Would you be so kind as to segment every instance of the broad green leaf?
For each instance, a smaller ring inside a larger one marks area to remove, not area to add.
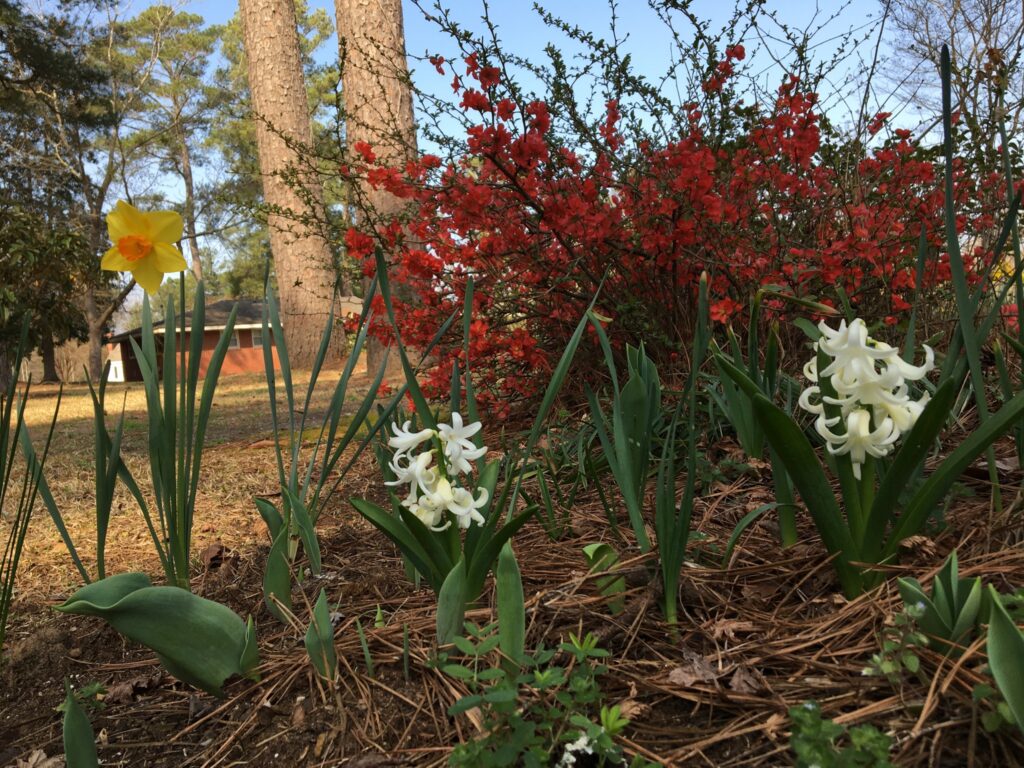
[[[310,562],[310,570],[315,577],[321,573],[321,554],[315,528],[305,505],[299,497],[285,486],[281,491],[290,504],[290,508],[307,556]]]
[[[452,642],[453,638],[459,635],[462,629],[464,619],[466,603],[466,580],[467,576],[465,561],[460,559],[447,575],[438,593],[438,600],[436,612],[436,634],[438,645],[443,646]]]
[[[186,590],[172,586],[153,587],[145,574],[129,573],[110,577],[83,587],[55,610],[67,613],[101,617],[122,635],[153,650],[167,670],[179,679],[214,695],[223,696],[223,683],[233,675],[253,676],[254,664],[242,662],[252,660],[247,624],[228,607],[192,594]]]
[[[495,572],[497,608],[500,646],[503,654],[517,666],[525,654],[525,640],[526,630],[524,597],[520,571],[510,543],[506,542],[499,554]]]
[[[920,488],[903,510],[886,545],[882,551],[880,561],[894,554],[903,540],[917,532],[953,484],[971,463],[1024,415],[1024,392],[1021,392],[983,423],[955,449],[945,459]]]
[[[1008,706],[1019,729],[1024,730],[1024,637],[1004,607],[998,593],[993,587],[989,586],[989,602],[992,607],[988,634],[987,647],[989,666],[998,688]]]
[[[946,381],[930,400],[908,434],[904,435],[892,462],[879,485],[869,516],[863,544],[864,557],[872,562],[883,549],[886,534],[895,517],[900,495],[908,485],[934,444],[935,440],[945,424],[951,407],[956,395],[956,387],[953,381]]]
[[[847,597],[859,595],[863,588],[861,573],[849,563],[859,559],[855,544],[814,450],[804,434],[789,416],[759,393],[754,399],[755,414],[762,424],[767,438],[780,457],[808,509],[829,554],[835,555],[834,565]]]
[[[399,518],[382,509],[371,502],[361,499],[351,499],[351,503],[367,520],[388,537],[413,564],[418,571],[428,580],[435,591],[440,588],[445,574],[440,572],[435,563],[424,548],[410,532]]]
[[[257,498],[254,500],[261,517],[267,525],[272,543],[276,539],[281,529],[284,525],[284,521],[274,504],[267,499],[261,498]]]
[[[292,607],[291,593],[292,583],[292,574],[288,556],[289,538],[287,527],[282,527],[273,542],[269,553],[263,580],[264,601],[270,613],[283,623],[287,623],[287,618],[278,603],[282,605],[290,611]]]

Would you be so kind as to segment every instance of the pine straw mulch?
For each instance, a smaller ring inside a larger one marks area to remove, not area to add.
[[[983,680],[984,644],[976,643],[956,662],[922,650],[922,680],[910,676],[899,685],[862,675],[887,621],[902,605],[893,581],[851,602],[842,598],[817,539],[806,520],[798,547],[782,551],[770,521],[758,522],[742,539],[727,569],[719,568],[723,545],[740,517],[765,500],[768,479],[744,473],[707,490],[694,511],[695,534],[683,580],[683,612],[675,638],[662,623],[643,557],[621,564],[630,586],[624,612],[610,616],[580,553],[585,544],[607,539],[621,552],[631,551],[611,538],[600,503],[587,499],[573,511],[573,533],[555,544],[532,522],[515,541],[524,581],[529,623],[528,646],[555,645],[571,632],[592,631],[612,656],[602,686],[609,702],[620,703],[632,720],[624,740],[625,749],[665,765],[763,768],[789,765],[787,708],[811,699],[820,702],[824,715],[844,724],[871,723],[895,736],[894,763],[900,766],[1012,766],[1024,764],[1024,739],[1011,729],[985,734],[971,688]],[[58,705],[64,676],[79,685],[98,680],[108,689],[104,710],[92,716],[105,766],[443,766],[451,745],[476,734],[472,719],[447,717],[446,711],[465,689],[427,664],[433,653],[434,597],[408,583],[394,547],[341,504],[322,520],[324,574],[307,580],[294,596],[301,624],[321,586],[338,609],[335,639],[341,668],[336,692],[324,689],[311,671],[302,642],[304,626],[283,627],[262,608],[261,582],[267,547],[261,543],[208,549],[194,589],[259,621],[262,680],[232,682],[223,701],[199,694],[162,674],[151,654],[121,639],[99,620],[52,615],[37,598],[46,590],[29,590],[19,605],[10,630],[0,701],[0,765],[16,765],[37,750],[49,756],[62,753]],[[964,575],[979,575],[1003,591],[1024,584],[1024,552],[1011,543],[1019,539],[1020,523],[1001,527],[990,521],[984,488],[973,498],[959,499],[947,515],[948,528],[934,539],[916,538],[898,570],[928,581],[955,544]],[[368,459],[359,464],[343,496],[379,494],[378,471]],[[355,627],[358,618],[365,631],[375,671],[369,674]],[[411,676],[402,673],[403,626],[409,628]],[[468,615],[479,624],[491,619],[489,608]],[[387,619],[384,627],[373,626],[378,605]]]

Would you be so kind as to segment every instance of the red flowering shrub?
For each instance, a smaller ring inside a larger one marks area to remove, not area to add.
[[[429,154],[401,169],[377,166],[371,147],[356,147],[361,164],[351,166],[370,183],[409,201],[409,213],[402,222],[385,222],[373,232],[348,232],[347,251],[372,268],[372,247],[382,244],[392,265],[391,280],[400,287],[396,310],[403,341],[412,348],[425,346],[441,323],[461,303],[469,276],[476,282],[469,354],[483,405],[503,416],[516,401],[537,396],[586,306],[601,286],[597,308],[615,345],[643,337],[652,356],[668,361],[687,345],[697,281],[702,271],[710,274],[711,318],[721,324],[743,315],[753,290],[770,283],[798,296],[835,304],[839,287],[863,316],[895,322],[914,296],[916,248],[922,225],[935,252],[943,245],[941,171],[904,131],[897,131],[881,146],[866,152],[859,143],[826,138],[815,95],[789,76],[769,109],[735,108],[740,117],[725,135],[692,103],[676,136],[660,141],[623,132],[619,102],[611,100],[587,143],[555,135],[545,102],[516,103],[499,89],[499,71],[470,57],[452,85],[464,111],[479,116],[468,129],[463,156],[446,164]],[[958,222],[965,234],[990,229],[992,216],[970,209],[976,187],[957,167],[957,191],[964,213]],[[428,384],[440,395],[449,387],[452,360],[462,355],[460,334],[454,330],[431,369]],[[703,91],[721,99],[745,51],[737,44],[704,80]],[[925,286],[937,286],[950,279],[946,260],[939,258],[925,271]],[[880,113],[869,125],[871,135],[882,131],[888,116]],[[385,338],[391,331],[380,321],[375,331]],[[598,355],[593,343],[580,353]],[[432,58],[440,72],[447,62]]]

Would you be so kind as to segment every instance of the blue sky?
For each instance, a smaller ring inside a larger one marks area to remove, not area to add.
[[[816,59],[826,57],[834,50],[837,38],[850,28],[867,32],[880,15],[880,0],[769,0],[764,7],[782,23],[798,30],[823,26],[814,37],[817,47],[812,51]],[[665,71],[673,54],[671,36],[645,0],[620,0],[617,10],[617,28],[637,72],[653,76]],[[490,0],[490,15],[507,50],[535,61],[545,61],[544,46],[552,41],[570,55],[574,49],[562,35],[546,27],[533,7],[533,0]],[[542,6],[554,15],[590,31],[607,39],[611,14],[606,0],[546,0]],[[433,53],[451,53],[452,45],[413,2],[403,0],[407,48],[412,57]],[[731,41],[744,43],[750,56],[749,71],[760,75],[763,86],[774,89],[783,73],[773,66],[763,41],[748,33],[746,38]],[[475,34],[485,34],[482,0],[443,0],[455,20]],[[690,6],[695,15],[710,22],[709,32],[716,33],[728,20],[734,4],[721,0],[696,0]],[[206,0],[192,0],[180,6],[205,18],[210,23],[224,23],[236,12],[237,3]],[[413,77],[421,88],[443,94],[451,77],[439,78],[430,66],[417,67],[413,62]],[[321,47],[317,57],[326,62],[336,55],[336,43],[333,39]],[[310,0],[310,7],[323,10],[334,20],[333,0]],[[131,15],[151,3],[143,0],[123,6],[125,15]],[[841,66],[836,74],[835,91],[840,91],[847,69]],[[838,106],[828,93],[821,93],[827,107]],[[873,46],[864,45],[861,54],[870,58]],[[683,22],[679,29],[686,38],[690,31]],[[422,0],[422,5],[429,11],[434,0]]]

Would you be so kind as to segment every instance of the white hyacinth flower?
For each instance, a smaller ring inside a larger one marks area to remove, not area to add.
[[[453,412],[451,416],[451,425],[442,423],[438,425],[438,433],[444,448],[446,457],[452,469],[452,475],[469,474],[472,468],[469,462],[477,460],[486,453],[487,447],[477,448],[471,439],[482,427],[481,422],[475,422],[464,426],[462,416],[457,412]]]
[[[470,490],[458,486],[455,482],[459,474],[467,475],[472,472],[471,462],[483,456],[487,450],[486,446],[478,447],[470,440],[481,428],[481,423],[464,424],[461,415],[456,412],[452,414],[451,424],[439,424],[437,430],[425,429],[416,432],[412,431],[411,421],[406,421],[400,428],[396,422],[391,428],[393,435],[388,442],[396,450],[388,465],[395,476],[395,480],[385,481],[387,486],[409,486],[408,495],[400,503],[433,531],[444,531],[454,522],[463,530],[473,523],[484,524],[485,520],[480,510],[488,503],[489,495],[487,489],[479,488],[476,499]],[[417,454],[412,453],[425,443],[425,448]]]
[[[835,455],[849,454],[856,478],[861,477],[861,466],[868,456],[883,457],[889,453],[898,438],[913,427],[928,401],[927,393],[917,400],[911,400],[906,382],[920,380],[934,368],[934,351],[925,344],[925,362],[919,366],[910,365],[900,358],[898,349],[869,337],[866,324],[860,318],[848,323],[841,321],[837,329],[830,328],[822,321],[818,326],[822,335],[815,347],[832,359],[822,370],[818,370],[817,354],[804,367],[804,376],[813,383],[800,394],[799,407],[817,416],[815,428],[826,441],[828,450]],[[836,396],[822,396],[822,376],[830,383]],[[825,411],[827,406],[837,406],[839,415],[828,418]],[[832,431],[839,424],[846,428],[844,432]]]
[[[854,477],[861,480],[861,466],[869,455],[878,458],[884,457],[888,453],[890,446],[898,439],[900,432],[895,429],[892,419],[884,418],[878,428],[871,430],[871,414],[865,409],[856,409],[847,416],[845,433],[837,434],[828,429],[837,420],[826,420],[822,414],[815,422],[816,431],[827,441],[827,449],[834,455],[849,454],[852,462]]]
[[[416,448],[421,444],[432,439],[436,433],[430,429],[424,429],[414,433],[411,430],[411,420],[406,420],[400,429],[396,423],[392,423],[392,431],[394,436],[389,439],[388,443],[390,447],[397,448],[399,452],[405,453]]]

